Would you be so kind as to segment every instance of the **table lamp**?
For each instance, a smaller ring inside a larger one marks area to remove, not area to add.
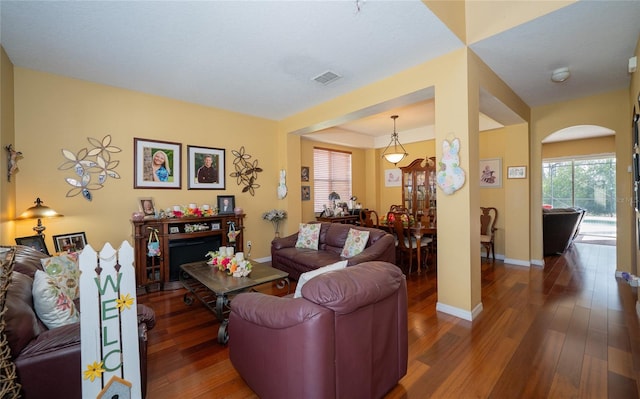
[[[64,216],[51,208],[44,205],[42,200],[38,197],[35,202],[36,205],[29,208],[16,218],[19,220],[32,219],[37,219],[37,225],[32,229],[39,235],[44,236],[43,232],[46,228],[42,223],[41,218],[59,217]]]

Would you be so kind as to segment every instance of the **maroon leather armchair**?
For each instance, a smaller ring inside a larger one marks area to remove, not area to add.
[[[38,317],[33,307],[32,287],[35,271],[43,269],[39,260],[48,256],[26,246],[17,246],[13,263],[13,267],[6,293],[6,312],[1,315],[5,328],[6,339],[11,353],[11,359],[16,369],[17,381],[21,386],[21,397],[25,399],[51,398],[82,399],[81,379],[82,375],[80,339],[80,322],[48,330]],[[146,383],[147,331],[155,326],[155,315],[152,309],[144,305],[138,305],[138,328],[142,393],[144,398],[146,391]]]
[[[271,296],[260,293],[241,293],[232,300],[229,324],[229,354],[231,362],[241,376],[260,398],[303,398],[307,399],[350,398],[382,398],[406,374],[408,353],[407,312],[407,297],[405,276],[397,266],[386,262],[375,261],[363,263],[314,277],[303,286],[301,298]]]

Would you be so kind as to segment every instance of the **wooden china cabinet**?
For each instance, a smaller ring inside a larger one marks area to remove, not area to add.
[[[400,168],[402,172],[402,204],[409,212],[413,216],[415,221],[422,221],[422,223],[429,223],[434,228],[436,224],[436,161],[435,156],[425,160],[421,158],[415,160],[407,166]]]

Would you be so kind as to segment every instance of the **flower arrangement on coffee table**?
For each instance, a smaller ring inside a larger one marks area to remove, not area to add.
[[[221,254],[219,251],[209,251],[206,256],[211,259],[206,262],[221,271],[225,271],[228,275],[232,275],[234,277],[242,277],[247,276],[251,273],[252,267],[249,261],[241,257],[237,256],[238,254],[229,256]]]

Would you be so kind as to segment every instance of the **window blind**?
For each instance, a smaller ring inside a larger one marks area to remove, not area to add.
[[[351,159],[352,155],[350,152],[340,151],[314,147],[314,169],[313,173],[314,191],[314,212],[321,212],[325,205],[330,205],[329,194],[334,191],[339,194],[340,198],[339,202],[347,202],[352,195],[352,166]]]

